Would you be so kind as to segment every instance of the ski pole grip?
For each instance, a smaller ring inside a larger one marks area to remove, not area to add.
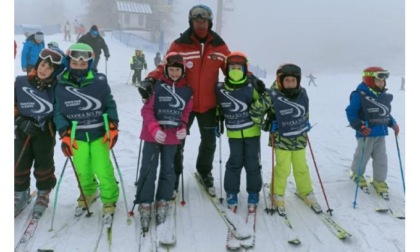
[[[75,137],[76,130],[78,122],[79,121],[72,121],[71,134],[70,133],[71,140],[71,144],[73,144]]]
[[[107,113],[103,113],[103,118],[105,126],[106,133],[108,138],[109,138],[109,126],[108,115]]]

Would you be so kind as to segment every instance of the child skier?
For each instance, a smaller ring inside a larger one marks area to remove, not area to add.
[[[391,115],[391,103],[393,98],[392,94],[387,93],[386,84],[386,80],[389,76],[389,72],[381,67],[372,66],[365,69],[362,74],[362,81],[350,95],[350,103],[346,109],[346,115],[351,127],[356,131],[357,146],[354,155],[351,168],[353,174],[351,177],[356,183],[359,178],[359,187],[365,190],[367,189],[367,182],[363,175],[366,169],[366,164],[372,156],[373,179],[372,183],[377,193],[383,197],[388,199],[388,187],[385,181],[387,177],[388,167],[385,138],[388,134],[388,127],[392,127],[397,136],[399,133],[399,127],[396,121]]]
[[[250,79],[247,75],[248,69],[248,60],[245,54],[238,51],[230,53],[227,57],[226,64],[226,75],[225,82],[219,83],[216,87],[216,93],[220,114],[223,116],[227,130],[227,135],[229,139],[230,153],[229,159],[226,164],[226,168],[224,182],[224,188],[226,192],[227,202],[229,208],[236,212],[238,201],[238,194],[240,190],[241,169],[245,166],[246,174],[246,180],[248,196],[248,207],[249,211],[254,212],[259,200],[259,193],[262,186],[262,182],[260,170],[260,138],[261,132],[259,127],[252,122],[249,112],[251,104],[259,98],[259,94],[252,84]],[[219,130],[224,126],[222,125],[219,128]],[[223,120],[219,123],[223,124]]]
[[[53,114],[54,93],[53,89],[57,81],[57,76],[64,70],[63,55],[57,51],[50,49],[43,49],[40,53],[35,65],[33,69],[26,75],[17,77],[15,83],[15,142],[14,146],[15,152],[14,197],[14,209],[15,217],[26,206],[30,198],[29,193],[31,168],[34,164],[34,177],[36,178],[37,196],[33,210],[33,217],[40,218],[49,204],[49,195],[51,190],[56,184],[54,158],[55,135],[56,130],[52,120]]]
[[[67,68],[60,79],[56,89],[56,99],[54,117],[54,121],[60,134],[62,142],[61,148],[65,156],[73,159],[79,182],[81,186],[81,194],[77,201],[76,215],[81,215],[92,203],[98,196],[98,185],[100,189],[100,197],[103,203],[103,212],[105,223],[114,214],[119,195],[119,190],[114,173],[114,169],[110,157],[110,150],[116,144],[118,137],[118,117],[117,108],[105,75],[93,71],[94,51],[89,45],[82,43],[77,43],[70,46],[67,51],[67,55],[65,59]],[[104,124],[109,120],[109,125]],[[107,113],[107,118],[103,115]],[[105,130],[109,127],[109,131]]]
[[[141,73],[143,69],[147,70],[147,63],[145,57],[145,56],[142,51],[143,50],[137,49],[136,48],[135,53],[132,57],[130,62],[130,66],[131,70],[135,70],[134,71],[132,78],[132,82],[133,84],[140,83],[142,76],[141,78]]]
[[[263,119],[261,112],[267,110],[271,123],[269,146],[274,147],[275,157],[276,161],[274,170],[272,188],[275,206],[280,211],[285,211],[285,203],[284,198],[287,184],[287,180],[292,168],[298,196],[309,206],[316,212],[320,212],[321,209],[314,195],[309,169],[306,158],[307,133],[310,129],[309,118],[309,100],[305,89],[300,85],[301,81],[301,70],[299,66],[292,64],[284,64],[279,67],[276,74],[277,76],[268,95],[253,105],[253,121],[265,128]],[[260,110],[260,114],[256,113]]]
[[[192,89],[187,85],[185,77],[185,63],[181,54],[174,52],[167,54],[164,60],[164,73],[153,87],[154,88],[152,96],[146,101],[141,110],[143,121],[143,125],[140,137],[144,142],[142,157],[142,161],[136,194],[134,203],[139,205],[139,209],[142,227],[145,232],[148,230],[151,218],[151,208],[154,201],[156,206],[156,222],[159,224],[165,221],[168,202],[172,197],[175,181],[174,158],[178,144],[180,144],[180,140],[185,139],[187,132],[186,127],[190,113],[192,109]],[[160,161],[160,170],[158,178],[157,191],[155,196],[155,183],[158,165]]]

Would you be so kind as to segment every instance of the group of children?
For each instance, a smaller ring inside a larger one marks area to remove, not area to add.
[[[117,108],[105,75],[93,71],[94,52],[88,44],[77,43],[70,46],[65,56],[55,48],[42,50],[35,66],[26,76],[17,76],[15,84],[15,215],[23,209],[29,200],[30,170],[33,164],[38,190],[33,212],[34,216],[41,217],[48,205],[50,192],[56,184],[54,159],[55,131],[59,132],[63,154],[72,160],[81,190],[77,203],[80,210],[85,211],[99,196],[103,202],[103,215],[113,215],[120,194],[109,153],[118,140],[118,117]],[[294,64],[283,64],[277,69],[276,78],[270,88],[266,89],[263,82],[248,72],[248,57],[242,52],[234,51],[227,56],[224,82],[217,83],[215,91],[218,103],[219,133],[223,133],[221,127],[226,126],[230,152],[225,171],[224,184],[228,206],[231,210],[236,211],[240,189],[241,169],[245,167],[249,211],[256,211],[262,186],[260,154],[260,142],[261,130],[270,132],[269,146],[273,148],[275,163],[271,191],[274,206],[284,212],[287,181],[292,169],[298,194],[306,204],[314,208],[319,208],[313,189],[308,165],[306,159],[307,134],[311,127],[309,120],[309,99],[305,89],[301,85],[302,69]],[[164,222],[169,201],[173,199],[175,181],[174,160],[177,147],[187,135],[187,124],[193,101],[192,90],[185,78],[187,64],[181,54],[172,52],[163,58],[164,71],[152,88],[152,94],[145,102],[141,110],[143,124],[140,137],[144,142],[140,174],[134,203],[139,205],[142,227],[150,224],[152,208],[155,202],[157,223]],[[354,173],[353,179],[360,182],[359,186],[367,186],[363,176],[368,160],[373,159],[373,184],[378,194],[387,194],[387,159],[384,139],[390,126],[398,136],[399,126],[391,114],[392,95],[387,93],[386,82],[389,72],[379,67],[368,67],[363,72],[363,81],[350,96],[350,103],[346,110],[348,121],[355,131],[358,143],[351,168]],[[142,51],[137,49],[131,63],[134,69],[148,69]],[[142,78],[133,75],[133,82]],[[158,177],[157,190],[154,182]],[[42,99],[43,106],[37,102]]]
[[[215,90],[218,103],[218,113],[219,123],[215,134],[223,133],[222,127],[226,126],[230,152],[224,176],[224,188],[229,209],[236,211],[240,189],[241,170],[244,166],[246,173],[246,190],[248,194],[248,209],[251,213],[256,210],[262,185],[260,154],[260,142],[261,130],[270,132],[269,144],[273,149],[275,157],[275,165],[271,188],[273,207],[285,212],[285,196],[288,178],[293,168],[293,172],[298,196],[316,212],[322,211],[314,194],[309,168],[306,158],[306,148],[308,140],[308,132],[311,128],[309,120],[309,99],[306,91],[301,85],[302,72],[300,67],[294,64],[283,64],[277,70],[275,80],[270,88],[266,89],[264,83],[248,72],[248,58],[243,52],[234,51],[227,56],[224,82],[218,83]],[[185,81],[185,62],[180,54],[172,53],[164,57],[165,72],[154,88],[151,96],[142,108],[143,126],[141,137],[145,144],[135,203],[139,203],[139,210],[143,226],[147,226],[151,218],[152,203],[156,202],[157,221],[161,221],[167,208],[167,202],[174,199],[172,192],[174,181],[173,159],[176,146],[180,140],[186,138],[185,123],[191,110],[190,106],[191,102],[190,89]],[[373,185],[379,195],[386,195],[388,187],[386,183],[387,163],[384,138],[388,133],[387,127],[393,128],[397,136],[400,130],[394,118],[390,115],[392,95],[388,94],[385,86],[389,73],[380,67],[371,67],[363,71],[363,81],[353,93],[346,111],[350,125],[355,129],[358,142],[352,166],[353,172],[358,175],[351,178],[365,181],[363,176],[367,162],[371,157],[374,161],[373,172]],[[159,154],[161,163],[156,196],[154,193]],[[357,173],[359,160],[363,154],[362,172]],[[183,75],[170,75],[172,68],[182,71]],[[387,107],[386,113],[379,113],[379,108]],[[171,104],[180,104],[176,101],[181,101],[182,106],[172,107]],[[363,152],[360,151],[362,142],[365,147]],[[160,96],[171,97],[161,100]],[[366,186],[366,182],[359,185]]]

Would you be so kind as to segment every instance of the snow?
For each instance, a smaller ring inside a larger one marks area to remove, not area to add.
[[[310,131],[309,136],[315,159],[329,205],[333,210],[333,219],[353,235],[350,239],[341,241],[331,234],[326,227],[294,194],[294,180],[290,175],[286,198],[286,205],[291,222],[302,241],[301,245],[294,247],[285,242],[283,235],[273,223],[278,223],[279,216],[269,216],[264,211],[265,203],[261,196],[257,216],[255,251],[405,251],[405,221],[397,219],[388,213],[376,213],[368,200],[359,192],[356,210],[352,206],[355,195],[355,184],[349,180],[346,171],[350,166],[356,145],[353,130],[348,125],[345,114],[350,92],[361,82],[360,72],[350,74],[318,75],[316,81],[318,87],[307,86],[308,78],[302,78],[302,84],[307,90],[310,100],[310,119],[314,128]],[[129,61],[134,51],[107,34],[105,38],[110,49],[111,57],[108,63],[108,81],[117,104],[120,121],[118,142],[114,149],[118,167],[122,173],[123,181],[118,177],[117,169],[115,173],[120,186],[124,185],[128,210],[133,208],[139,148],[139,135],[142,121],[140,114],[142,102],[136,88],[130,84],[126,84],[130,74]],[[41,220],[35,235],[28,246],[29,251],[35,251],[39,248],[50,249],[57,251],[93,251],[98,240],[100,229],[102,205],[99,200],[92,207],[93,215],[89,218],[83,217],[75,226],[70,226],[79,191],[70,163],[64,170],[61,184],[52,191],[50,206]],[[224,251],[227,233],[226,226],[207,197],[200,189],[193,176],[200,134],[195,122],[185,144],[184,177],[184,194],[186,205],[177,204],[177,245],[170,251]],[[121,190],[114,221],[112,251],[137,251],[139,239],[134,220],[128,225],[123,191]],[[401,77],[392,73],[386,85],[394,96],[392,104],[392,113],[400,126],[401,132],[398,138],[403,170],[405,166],[405,92],[399,90]],[[405,205],[399,161],[395,138],[391,130],[391,135],[386,138],[389,168],[388,181],[391,199],[401,205]],[[215,155],[213,172],[216,189],[220,198],[221,179],[220,174],[224,172],[224,167],[229,155],[229,148],[226,135],[223,135]],[[263,181],[268,183],[271,179],[271,148],[267,147],[268,135],[265,131],[261,138],[262,151]],[[325,211],[327,206],[310,152],[307,147],[307,159],[311,173],[316,197]],[[16,245],[27,221],[32,204],[14,221],[14,245]],[[60,141],[57,136],[55,152],[56,175],[59,180],[65,162],[65,158],[60,148]],[[245,178],[243,173],[238,214],[245,216],[246,202]],[[57,41],[63,51],[72,44],[63,40],[63,34],[46,36],[45,41]],[[18,46],[18,54],[15,61],[15,75],[21,75],[20,62],[20,54],[23,36],[15,35]],[[155,52],[145,51],[146,58],[151,69]],[[99,64],[99,72],[105,72],[105,62],[103,56]],[[58,199],[53,223],[54,197],[58,192]],[[99,244],[99,251],[107,251],[104,239]],[[270,75],[265,81],[266,85],[270,85],[274,77]],[[371,163],[367,169],[367,175],[372,175]],[[134,218],[139,218],[136,206]],[[34,178],[30,189],[35,189]],[[54,231],[49,231],[52,226]]]

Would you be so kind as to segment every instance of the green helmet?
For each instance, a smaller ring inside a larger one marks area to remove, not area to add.
[[[92,68],[95,55],[93,50],[92,47],[87,44],[83,43],[75,43],[69,47],[66,53],[66,64],[70,65],[70,59],[76,60],[77,61],[81,60],[90,62],[89,63],[89,68],[88,66],[89,71]]]

